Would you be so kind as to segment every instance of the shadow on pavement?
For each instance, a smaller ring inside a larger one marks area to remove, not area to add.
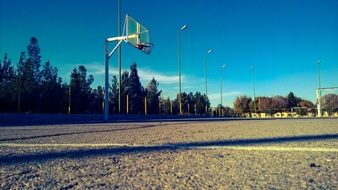
[[[53,137],[71,135],[83,134],[100,133],[106,132],[123,131],[137,129],[142,129],[146,128],[159,127],[168,125],[172,125],[170,124],[159,124],[155,125],[142,125],[137,127],[133,127],[118,129],[97,130],[85,131],[75,132],[61,133],[42,135],[32,136],[24,137],[10,138],[0,139],[0,142],[10,141],[21,140],[25,140],[42,138]]]
[[[124,154],[145,153],[167,151],[174,151],[197,148],[200,147],[223,146],[235,146],[256,145],[274,143],[299,142],[309,141],[326,140],[333,139],[338,140],[338,134],[323,134],[321,135],[295,136],[252,139],[225,140],[206,142],[179,143],[174,144],[170,144],[147,146],[125,147],[110,147],[90,149],[66,150],[67,151],[47,152],[39,153],[20,155],[15,155],[1,156],[0,161],[1,165],[19,164],[23,163],[34,162],[42,162],[55,159],[75,159],[92,157],[103,156],[118,154]]]

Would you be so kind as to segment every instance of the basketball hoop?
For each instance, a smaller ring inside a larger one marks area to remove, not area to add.
[[[121,44],[124,41],[138,49],[149,55],[151,53],[153,45],[150,41],[150,37],[149,30],[144,26],[140,23],[131,17],[127,15],[126,15],[123,35],[122,36],[107,38],[105,41],[106,56],[105,61],[105,86],[106,92],[108,95],[109,81],[108,83],[109,75],[109,59],[115,51]],[[108,96],[105,96],[105,111],[104,116],[105,114],[105,120],[108,120],[109,109],[108,108]],[[108,43],[110,43],[111,42],[117,42],[117,45],[110,52],[108,49]]]
[[[152,43],[145,43],[141,44],[137,44],[136,47],[138,49],[149,55],[151,53],[153,45]]]

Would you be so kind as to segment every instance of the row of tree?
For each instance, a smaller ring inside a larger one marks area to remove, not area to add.
[[[86,68],[82,65],[72,71],[70,77],[70,84],[62,83],[62,78],[58,76],[58,69],[48,61],[41,66],[41,60],[40,49],[37,38],[31,38],[26,52],[21,52],[16,68],[12,66],[11,60],[6,53],[0,64],[0,112],[17,112],[24,113],[28,112],[41,113],[103,113],[104,89],[100,86],[94,89],[91,86],[94,80],[93,76],[87,74]],[[121,113],[144,114],[146,110],[148,114],[179,114],[179,106],[178,97],[173,100],[161,97],[161,92],[158,88],[159,83],[153,78],[146,87],[142,86],[137,70],[137,64],[133,63],[130,67],[130,71],[123,72],[121,79],[121,91],[119,88],[117,76],[113,76],[109,90],[109,105],[110,113]],[[253,100],[249,97],[245,96],[236,97],[234,101],[234,109],[220,105],[215,109],[217,115],[228,115],[248,113],[268,113],[272,114],[277,112],[288,111],[295,108],[302,108],[302,112],[315,112],[315,106],[312,102],[295,96],[291,91],[286,97],[281,96],[267,97],[258,97]],[[182,110],[184,114],[204,115],[206,111],[206,107],[210,108],[210,101],[205,95],[199,92],[193,93],[184,93],[181,94]],[[321,101],[323,108],[331,113],[338,110],[338,94],[328,94],[323,96]],[[120,106],[119,103],[119,91],[121,92]],[[206,112],[212,113],[210,109]]]
[[[234,111],[241,114],[246,113],[264,113],[273,114],[277,112],[295,111],[299,114],[304,115],[308,113],[316,113],[316,107],[311,101],[303,99],[299,97],[295,96],[293,92],[291,92],[285,97],[281,96],[265,97],[256,97],[254,101],[249,97],[245,96],[241,96],[237,97],[234,102]],[[322,109],[326,111],[330,114],[338,110],[338,94],[327,94],[321,97]]]
[[[90,88],[95,78],[91,75],[88,75],[86,68],[82,65],[72,70],[70,77],[70,84],[62,83],[62,78],[58,76],[58,69],[52,66],[49,60],[41,66],[41,60],[40,49],[37,38],[32,37],[26,51],[21,53],[15,69],[12,65],[11,60],[6,53],[0,64],[0,112],[39,113],[103,113],[104,89],[100,86],[94,89]],[[117,77],[113,76],[109,90],[109,103],[110,113],[120,113],[145,114],[145,100],[147,105],[147,113],[152,114],[177,114],[179,111],[178,97],[174,100],[161,97],[161,92],[158,88],[159,83],[153,78],[147,86],[143,87],[140,81],[137,70],[137,64],[133,63],[130,67],[130,71],[123,72],[121,79],[121,103],[119,108],[119,87]],[[182,94],[183,109],[185,113],[198,114],[205,114],[205,108],[207,104],[210,108],[210,103],[207,97],[198,92],[194,93]]]

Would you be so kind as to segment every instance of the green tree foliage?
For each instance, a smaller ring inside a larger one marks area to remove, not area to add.
[[[159,83],[153,78],[148,85],[146,89],[147,95],[146,94],[147,100],[147,109],[149,114],[158,114],[159,112],[160,106],[159,98],[161,94],[162,91],[160,90],[159,92],[158,87]]]
[[[28,58],[26,62],[27,62],[26,64],[30,65],[32,68],[34,75],[34,79],[38,82],[39,82],[40,76],[40,64],[41,62],[40,49],[37,38],[36,37],[32,37],[30,40],[30,44],[27,46],[27,50]]]
[[[117,77],[115,76],[113,76],[112,81],[111,80],[112,84],[110,87],[109,96],[110,107],[109,105],[110,111],[110,113],[118,113],[118,92],[119,94],[118,89],[118,84]]]
[[[159,99],[161,106],[160,110],[160,114],[170,115],[171,113],[171,101],[169,97],[165,99],[166,98],[163,98],[159,97]]]
[[[97,89],[94,89],[91,94],[90,100],[91,104],[90,111],[92,113],[103,113],[104,105],[104,92],[102,87],[100,86],[98,86]]]
[[[206,114],[205,110],[205,106],[207,105],[209,109],[210,107],[210,102],[208,98],[207,98],[205,94],[202,95],[200,92],[196,92],[195,94],[195,98],[196,112],[197,115],[202,115]]]
[[[298,107],[297,106],[298,102],[299,102],[297,97],[295,96],[293,92],[290,92],[287,96],[288,104],[288,108]]]
[[[136,63],[132,63],[130,67],[129,83],[129,87],[128,92],[129,97],[130,113],[135,114],[140,114],[144,112],[144,98],[146,94],[144,89],[142,85],[141,84],[140,79],[138,75],[137,69],[137,65]]]
[[[34,37],[30,38],[30,43],[27,47],[27,52],[28,58],[26,59],[24,51],[21,54],[20,59],[18,65],[18,84],[19,98],[18,103],[21,111],[26,112],[41,112],[41,107],[42,107],[40,99],[40,89],[41,81],[40,64],[41,60],[40,51],[38,40]]]
[[[87,73],[86,68],[82,65],[80,65],[77,70],[75,67],[71,74],[70,89],[71,87],[71,103],[72,113],[88,113],[90,112],[91,98],[91,90],[90,86],[94,80],[93,76],[91,74],[87,79]]]
[[[128,96],[128,101],[129,111],[130,109],[130,95],[129,95],[131,86],[130,88],[129,72],[126,71],[122,73],[121,80],[121,113],[126,113],[127,109],[127,105],[126,107],[127,101],[127,94]]]
[[[13,112],[15,111],[16,95],[16,77],[14,69],[11,65],[11,60],[9,59],[7,54],[5,54],[5,55],[2,62],[0,59],[0,112],[9,111],[9,112]]]
[[[65,112],[67,104],[67,98],[63,88],[62,87],[62,79],[58,76],[58,72],[57,68],[52,66],[49,61],[44,64],[40,74],[41,80],[40,92],[41,112],[48,113],[61,113]]]

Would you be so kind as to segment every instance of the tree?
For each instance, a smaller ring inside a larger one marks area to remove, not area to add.
[[[40,49],[37,38],[36,37],[32,37],[30,40],[30,44],[27,47],[27,53],[29,57],[28,57],[27,61],[28,63],[26,64],[31,64],[33,68],[34,77],[36,81],[39,81],[40,77],[40,70],[39,72],[41,59],[40,53]]]
[[[41,107],[40,86],[41,81],[40,64],[41,60],[40,51],[38,40],[34,37],[30,38],[30,43],[27,47],[27,52],[28,58],[26,59],[24,51],[21,54],[20,59],[18,65],[18,89],[19,93],[18,108],[25,112],[41,112]]]
[[[130,111],[130,99],[129,95],[131,87],[130,88],[129,72],[126,71],[122,73],[121,80],[121,113],[126,113],[127,108],[126,107],[126,103],[127,103],[126,99],[128,94],[128,106]]]
[[[205,109],[205,108],[207,104],[209,109],[210,108],[210,104],[209,100],[204,93],[203,96],[200,92],[196,92],[195,95],[196,106],[196,110],[197,114],[202,115],[202,114],[206,114]]]
[[[258,105],[258,111],[262,113],[271,113],[273,107],[272,106],[272,99],[268,97],[259,97],[258,100],[259,104]]]
[[[161,114],[163,114],[170,115],[171,113],[171,101],[169,97],[166,98],[168,99],[162,98],[160,96],[159,102],[160,100],[161,108]]]
[[[298,98],[292,93],[294,92],[290,92],[287,96],[288,104],[288,108],[292,109],[292,108],[297,106],[298,100]]]
[[[338,111],[338,95],[336,94],[327,94],[321,97],[322,106],[322,110],[323,109],[329,113],[330,115],[334,112]]]
[[[147,106],[149,115],[150,114],[155,114],[159,113],[159,98],[161,94],[162,91],[160,90],[159,92],[158,87],[159,83],[153,78],[150,82],[147,87],[147,101],[148,105]]]
[[[301,100],[297,105],[298,107],[309,108],[314,108],[315,107],[313,103],[311,101],[305,100]]]
[[[272,107],[275,112],[280,112],[285,111],[288,107],[288,99],[282,96],[275,96],[271,98],[272,102]]]
[[[58,76],[58,72],[57,68],[52,66],[49,61],[43,65],[43,69],[41,71],[41,83],[40,90],[41,96],[40,94],[41,100],[41,111],[47,113],[61,113],[65,111],[67,106],[67,97],[65,92],[62,88],[62,79]]]
[[[91,96],[90,100],[91,104],[90,112],[95,113],[103,113],[104,94],[103,89],[101,86],[98,86],[97,89],[93,90],[92,94],[91,92]]]
[[[234,102],[234,111],[241,114],[246,113],[250,111],[250,107],[249,107],[251,100],[252,102],[251,98],[250,98],[246,96],[239,96],[238,98],[237,96]]]
[[[94,80],[93,76],[91,74],[87,79],[87,73],[85,68],[82,64],[78,67],[78,71],[75,67],[71,75],[70,85],[71,91],[71,113],[86,113],[90,111],[90,106],[91,90],[90,86]]]
[[[134,63],[130,66],[129,85],[130,88],[128,94],[129,94],[130,112],[134,114],[139,114],[143,112],[144,98],[146,94],[141,84],[140,79],[138,75],[137,69],[137,65],[138,64]]]
[[[315,109],[314,111],[314,105],[311,101],[299,99],[299,103],[298,101],[297,105],[298,109],[297,107],[296,112],[300,115],[305,115],[309,113],[310,112],[314,113]]]
[[[192,114],[194,115],[196,114],[195,109],[196,102],[196,98],[192,92],[190,92],[187,96],[187,101],[189,108],[187,111],[189,111],[188,114]]]
[[[13,112],[15,111],[16,89],[16,76],[14,70],[14,69],[11,65],[11,61],[8,57],[6,53],[2,62],[0,59],[0,108],[0,112]]]
[[[38,85],[37,81],[35,79],[34,69],[33,64],[25,59],[25,55],[22,51],[18,65],[19,88],[20,93],[21,111],[26,112],[31,112],[36,108],[35,103],[37,93]]]
[[[109,97],[110,113],[118,113],[118,92],[119,94],[118,90],[118,86],[117,77],[115,76],[113,76],[112,81],[112,85],[110,87]]]

